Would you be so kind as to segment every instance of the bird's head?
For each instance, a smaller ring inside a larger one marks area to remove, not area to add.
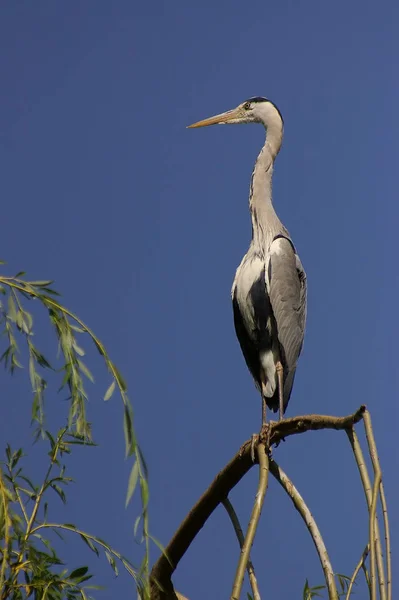
[[[269,100],[263,97],[253,97],[240,104],[235,108],[226,112],[217,115],[194,123],[187,128],[195,128],[219,124],[261,123],[267,128],[280,129],[282,133],[283,126],[283,118],[278,108]]]

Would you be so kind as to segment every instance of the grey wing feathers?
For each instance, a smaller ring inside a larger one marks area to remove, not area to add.
[[[272,242],[270,249],[270,256],[267,273],[270,301],[275,319],[282,361],[284,368],[284,404],[288,403],[295,374],[297,360],[302,349],[306,319],[306,276],[300,260],[295,251],[291,241],[287,237],[280,236]]]

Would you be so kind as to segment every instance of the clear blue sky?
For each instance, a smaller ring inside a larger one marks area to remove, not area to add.
[[[189,123],[233,107],[250,96],[266,95],[278,105],[285,118],[285,140],[274,171],[274,202],[297,247],[308,275],[309,305],[305,346],[287,416],[312,412],[345,415],[366,402],[372,414],[389,503],[395,564],[399,553],[398,480],[398,268],[397,261],[398,185],[398,4],[392,0],[379,2],[262,1],[146,2],[119,1],[43,2],[3,2],[0,11],[1,76],[0,143],[2,218],[1,258],[7,260],[7,274],[23,269],[33,278],[54,278],[64,301],[98,333],[128,381],[138,431],[150,469],[151,532],[165,544],[199,495],[240,446],[259,426],[261,404],[235,340],[230,303],[231,280],[251,237],[247,195],[251,170],[264,136],[260,126],[214,128],[194,131],[184,129]],[[80,525],[104,538],[134,560],[140,556],[132,532],[138,504],[123,508],[130,464],[125,463],[120,401],[101,402],[109,381],[94,353],[89,360],[98,383],[90,389],[89,413],[100,448],[75,453],[68,464],[75,479],[65,511],[55,500],[53,519]],[[367,529],[365,504],[345,434],[325,432],[296,437],[281,445],[274,455],[296,483],[319,522],[337,572],[351,573],[364,547]],[[260,586],[266,597],[299,598],[306,576],[314,586],[323,580],[308,532],[275,483],[271,482],[253,554]],[[213,515],[182,562],[174,579],[177,589],[193,600],[228,597],[238,554],[237,542],[222,508]],[[0,438],[31,451],[29,432],[29,384],[26,374],[13,379],[3,372]],[[134,597],[130,580],[123,574],[115,581],[105,562],[92,557],[89,563],[106,589],[97,598]],[[255,468],[231,495],[244,525],[254,496],[257,475]],[[71,541],[62,551],[73,565],[87,562],[85,546]],[[66,413],[63,397],[49,396],[51,420]],[[55,341],[42,339],[41,346],[54,353]],[[41,469],[28,458],[27,463],[39,476]]]

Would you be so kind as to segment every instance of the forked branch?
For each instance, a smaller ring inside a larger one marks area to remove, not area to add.
[[[181,524],[175,534],[154,566],[151,573],[151,600],[165,600],[171,598],[176,598],[171,579],[175,569],[196,536],[218,505],[223,501],[242,478],[255,464],[251,458],[251,438],[241,448],[233,458],[218,474],[212,483],[193,507]],[[338,417],[319,415],[305,415],[270,423],[270,445],[276,444],[284,438],[311,430],[327,429],[344,430],[350,429],[362,419],[366,407],[361,406],[356,412],[345,417]],[[266,439],[259,440],[265,444]]]
[[[372,431],[371,422],[369,413],[365,410],[364,415],[364,422],[370,455],[374,471],[374,486],[371,485],[370,479],[364,456],[356,433],[353,428],[348,428],[347,433],[358,468],[365,494],[369,515],[370,571],[370,576],[371,598],[375,600],[377,596],[376,591],[376,564],[377,566],[378,580],[381,600],[391,600],[391,575],[390,552],[390,539],[389,534],[388,519],[386,511],[386,503],[381,480],[381,474],[376,447]],[[385,579],[384,562],[381,543],[381,538],[376,513],[378,490],[380,493],[384,516],[386,547],[387,583]]]
[[[359,561],[355,568],[355,569],[348,585],[347,594],[346,592],[345,600],[349,600],[353,585],[361,568],[364,566],[366,560],[369,553],[370,546],[368,543]]]

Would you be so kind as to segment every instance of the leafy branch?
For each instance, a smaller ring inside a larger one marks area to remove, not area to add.
[[[125,441],[126,456],[133,456],[134,460],[129,480],[126,504],[130,501],[138,484],[140,489],[141,503],[141,511],[135,522],[135,536],[141,529],[141,539],[145,544],[145,551],[140,570],[140,577],[148,583],[149,575],[149,546],[151,538],[148,525],[148,509],[149,493],[147,468],[136,437],[133,420],[133,409],[127,394],[127,386],[121,374],[98,337],[77,315],[61,304],[57,298],[60,294],[51,287],[54,282],[49,280],[35,281],[27,281],[22,277],[26,274],[21,272],[12,277],[0,276],[0,292],[4,297],[5,302],[0,302],[0,325],[7,340],[7,345],[0,358],[11,373],[23,366],[20,361],[20,350],[17,339],[19,334],[24,338],[28,352],[29,374],[33,392],[32,419],[37,425],[36,436],[45,436],[45,413],[44,404],[47,381],[44,376],[44,370],[55,370],[47,359],[34,343],[34,320],[32,314],[26,310],[25,301],[38,301],[48,314],[50,323],[57,336],[59,349],[63,362],[60,371],[64,375],[59,389],[68,388],[70,405],[68,419],[68,430],[87,442],[91,440],[91,427],[86,414],[87,395],[84,384],[84,380],[94,381],[92,374],[81,358],[86,354],[78,341],[78,336],[84,334],[89,337],[101,356],[112,378],[111,383],[105,393],[104,400],[109,400],[117,389],[123,402],[123,425]],[[149,598],[149,589],[148,584],[141,597]]]
[[[55,438],[47,431],[46,437],[50,445],[49,463],[41,485],[35,485],[24,473],[20,465],[23,454],[22,449],[13,452],[9,445],[6,449],[6,461],[2,463],[6,469],[0,469],[0,528],[4,542],[0,557],[0,599],[21,600],[30,596],[34,591],[36,598],[54,600],[82,598],[88,600],[87,590],[97,588],[85,584],[92,577],[87,566],[78,567],[70,572],[66,569],[58,570],[63,565],[49,539],[42,534],[46,531],[53,531],[61,537],[60,531],[67,531],[77,534],[84,543],[99,557],[101,549],[114,572],[118,575],[118,561],[125,568],[145,597],[147,583],[142,575],[142,570],[135,568],[133,564],[103,540],[80,529],[73,524],[60,524],[47,521],[48,503],[45,499],[49,491],[54,491],[65,504],[66,498],[64,488],[73,480],[65,475],[65,466],[60,462],[64,454],[70,454],[73,445],[94,445],[76,434],[69,433],[64,427]],[[38,541],[45,547],[45,551],[36,545]]]

